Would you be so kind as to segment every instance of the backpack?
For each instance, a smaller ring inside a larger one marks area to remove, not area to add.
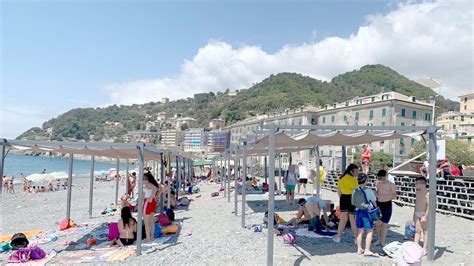
[[[165,213],[160,213],[158,216],[158,222],[160,226],[167,226],[171,224],[170,219],[169,219],[167,214]]]
[[[410,220],[406,222],[405,227],[405,239],[414,239],[415,234],[416,230],[413,221]]]
[[[174,221],[175,220],[175,216],[174,212],[171,208],[167,208],[165,211],[165,212],[168,217],[170,221]]]
[[[356,208],[365,210],[367,207],[366,198],[363,191],[359,188],[355,189],[352,195],[351,202]]]
[[[264,183],[263,186],[263,191],[268,191],[269,189],[269,184],[268,183]]]
[[[42,259],[46,257],[46,252],[42,249],[36,246],[28,248],[21,248],[16,251],[8,256],[8,262],[11,263],[25,263],[31,260],[38,260]]]
[[[296,243],[296,238],[293,234],[289,233],[283,235],[283,243],[286,244],[291,245]]]
[[[29,242],[25,234],[21,233],[15,233],[12,237],[10,242],[10,246],[11,244],[13,250],[17,250],[21,248],[25,248],[28,246]]]

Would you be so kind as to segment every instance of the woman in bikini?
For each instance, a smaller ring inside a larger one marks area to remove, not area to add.
[[[129,207],[128,206],[121,209],[121,218],[118,222],[119,235],[119,239],[115,241],[115,245],[116,244],[122,247],[125,246],[132,245],[136,239],[137,223],[136,219],[132,217],[132,215]]]
[[[155,228],[154,221],[154,214],[157,204],[156,198],[159,190],[159,186],[157,182],[151,173],[148,172],[143,175],[143,183],[144,203],[143,208],[145,227],[146,234],[146,238],[145,242],[150,242],[154,241],[154,232]]]

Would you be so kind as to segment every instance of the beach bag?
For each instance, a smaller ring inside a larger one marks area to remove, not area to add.
[[[178,229],[179,229],[179,225],[178,224],[174,224],[169,226],[168,226],[162,229],[162,233],[165,235],[173,234],[177,233]]]
[[[215,197],[219,196],[219,192],[213,192],[211,195],[211,197]]]
[[[401,258],[398,258],[398,265],[421,265],[421,259],[423,255],[423,251],[422,247],[418,244],[414,242],[408,241],[410,242],[404,242],[401,246],[402,254]]]
[[[171,208],[167,208],[165,211],[165,212],[168,217],[170,221],[174,221],[175,220],[175,216],[174,212]]]
[[[11,245],[13,250],[17,250],[21,248],[25,248],[28,246],[29,242],[25,234],[21,233],[17,233],[13,235],[11,239],[10,244]]]
[[[258,233],[258,232],[262,232],[262,228],[260,226],[256,225],[255,224],[252,228],[253,232]]]
[[[283,243],[286,244],[291,245],[296,243],[296,238],[293,234],[289,233],[283,235]]]
[[[114,222],[109,224],[109,229],[108,233],[107,240],[114,240],[118,239],[120,235],[118,227],[118,223]]]
[[[375,207],[367,210],[369,219],[372,221],[377,221],[381,219],[382,218],[382,214],[380,209],[379,207]],[[369,202],[363,189],[360,188],[360,192],[361,190],[365,198],[366,202],[367,205],[371,205],[373,206],[371,202]]]
[[[410,220],[406,222],[405,227],[405,239],[414,239],[414,238],[416,231],[415,224],[414,226],[413,221]]]
[[[3,243],[1,249],[3,251],[7,251],[12,250],[12,245],[11,247],[10,243],[6,242],[7,243]]]
[[[162,236],[163,235],[162,233],[162,229],[160,225],[158,224],[160,223],[155,223],[154,226],[155,224],[154,238],[158,238]]]
[[[36,246],[28,248],[21,248],[16,251],[8,256],[8,262],[11,263],[25,263],[31,260],[39,260],[45,258],[46,254],[46,252],[42,249]]]
[[[68,219],[70,220],[64,219],[66,220],[62,220],[59,224],[60,231],[63,231],[70,228],[75,226],[75,224],[72,220]]]
[[[167,226],[171,224],[171,223],[166,213],[160,213],[158,216],[158,222],[160,226]]]
[[[268,183],[264,183],[263,186],[263,191],[268,191],[269,189],[269,184]]]

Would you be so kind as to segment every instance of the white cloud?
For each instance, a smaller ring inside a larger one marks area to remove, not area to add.
[[[174,99],[189,97],[196,93],[220,90],[246,88],[272,74],[283,72],[298,72],[315,78],[328,80],[339,74],[359,68],[366,64],[384,64],[413,79],[430,76],[439,79],[444,85],[442,93],[451,98],[461,91],[472,90],[473,78],[473,5],[469,0],[459,1],[439,0],[439,1],[397,5],[396,9],[387,14],[368,15],[366,25],[360,26],[357,32],[347,38],[330,37],[314,43],[284,46],[274,54],[265,52],[261,47],[248,45],[234,47],[223,41],[211,41],[199,50],[193,59],[184,62],[179,73],[174,76],[116,84],[106,85],[105,91],[109,98],[109,103],[126,104],[158,101],[163,97]]]
[[[0,109],[0,137],[9,139],[16,138],[22,132],[24,132],[33,126],[41,127],[43,122],[50,119],[54,115],[58,115],[50,112],[44,107],[40,106],[22,106],[18,105],[12,106],[6,105],[2,105]]]

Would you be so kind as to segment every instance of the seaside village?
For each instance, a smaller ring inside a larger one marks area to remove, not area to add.
[[[321,106],[306,105],[295,109],[275,110],[265,114],[258,114],[235,123],[229,123],[223,118],[212,119],[207,128],[198,128],[195,118],[164,112],[146,116],[146,129],[137,131],[130,131],[119,138],[90,136],[89,141],[3,140],[1,148],[1,172],[10,152],[62,155],[69,162],[65,173],[52,173],[47,170],[15,177],[4,176],[2,182],[1,248],[0,263],[10,265],[41,265],[115,262],[135,265],[213,265],[297,265],[301,264],[384,265],[420,265],[426,262],[432,265],[473,265],[474,166],[456,164],[448,155],[453,140],[474,151],[474,92],[459,95],[460,110],[438,114],[433,99],[422,99],[394,92],[383,92],[379,94]],[[90,160],[90,175],[73,177],[74,157]],[[95,168],[94,163],[106,159],[116,163],[116,167],[103,170]],[[119,121],[106,121],[107,127],[123,127]],[[237,96],[240,91],[230,91],[228,96]],[[168,104],[169,99],[163,97],[162,104]],[[52,133],[55,128],[48,128],[46,133]]]

